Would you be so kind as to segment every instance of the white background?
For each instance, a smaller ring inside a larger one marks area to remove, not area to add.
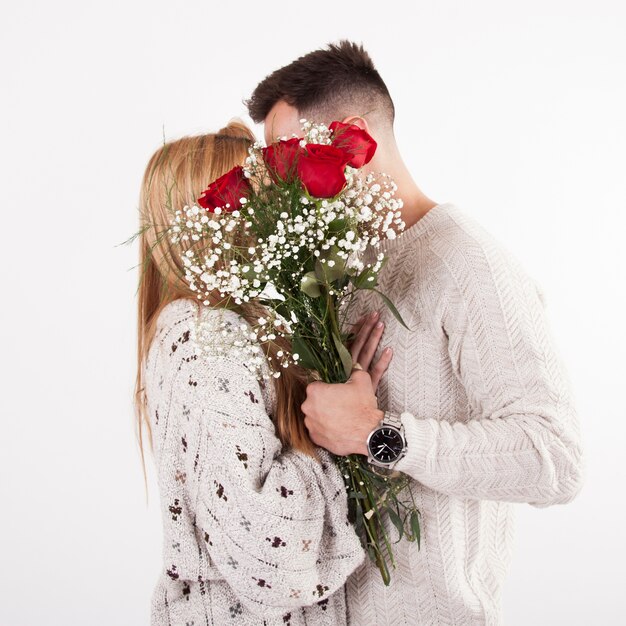
[[[134,372],[136,246],[114,246],[136,231],[138,186],[148,157],[163,139],[219,128],[235,115],[246,118],[242,101],[266,74],[303,53],[345,36],[366,44],[396,101],[399,144],[419,186],[435,201],[454,201],[508,245],[546,290],[550,320],[575,386],[589,462],[586,485],[574,503],[541,510],[519,504],[515,555],[502,600],[506,626],[614,624],[624,617],[624,437],[626,433],[625,355],[626,67],[626,17],[623,2],[525,1],[310,2],[111,2],[3,2],[0,11],[1,112],[0,116],[1,278],[0,594],[1,625],[148,625],[149,598],[160,567],[161,535],[157,487],[150,463],[149,502],[147,506],[130,402]]]

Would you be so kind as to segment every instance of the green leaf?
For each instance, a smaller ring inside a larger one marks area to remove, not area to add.
[[[259,274],[255,271],[252,263],[247,263],[248,269],[245,271],[241,271],[241,276],[244,277],[250,281],[252,281],[257,278],[258,278]]]
[[[327,251],[321,251],[321,256],[315,261],[315,273],[320,281],[330,283],[340,278],[346,273],[345,266],[346,259],[339,256],[339,248],[336,246],[331,246]],[[327,264],[331,260],[335,263],[332,267]],[[324,259],[326,262],[322,264],[321,259]]]
[[[297,353],[299,357],[298,363],[304,368],[316,370],[318,369],[318,363],[314,353],[301,337],[296,336],[292,340],[292,353]]]
[[[309,296],[313,298],[321,296],[320,283],[316,276],[315,272],[308,272],[301,278],[300,288],[302,292]]]
[[[378,278],[382,269],[388,261],[388,257],[382,257],[378,270],[374,270],[373,267],[368,267],[355,277],[351,279],[356,288],[363,289],[371,289],[378,285]],[[367,279],[371,276],[374,276],[374,280],[370,281]]]
[[[402,318],[400,314],[388,297],[378,290],[372,287],[372,290],[379,294],[394,316],[407,330],[411,330],[406,324]]]
[[[346,274],[343,265],[343,259],[341,260],[342,264],[340,265],[336,264],[331,267],[327,263],[323,263],[318,259],[315,264],[315,274],[321,282],[329,284]]]
[[[412,533],[418,544],[418,550],[420,547],[420,527],[418,519],[418,513],[416,510],[412,510],[410,517],[410,522]]]
[[[398,531],[399,536],[398,541],[402,538],[404,530],[404,525],[400,517],[397,512],[392,509],[391,507],[387,507],[387,511],[392,522]]]
[[[346,378],[349,378],[352,370],[352,357],[349,351],[343,344],[339,338],[333,333],[332,337],[340,357],[343,365]]]
[[[292,321],[291,316],[291,310],[284,301],[274,305],[274,309],[280,314],[284,317],[290,322]]]
[[[377,563],[376,554],[376,552],[372,544],[368,543],[367,546],[367,550],[370,560],[375,564]]]
[[[348,495],[350,498],[361,499],[365,499],[366,497],[363,493],[356,491],[350,491],[349,490]]]
[[[377,286],[378,272],[373,270],[374,269],[370,267],[363,271],[355,277],[352,278],[352,282],[357,289],[371,289],[376,286]],[[368,279],[373,276],[373,281]]]
[[[337,232],[342,230],[344,229],[346,224],[346,220],[343,218],[337,218],[329,223],[328,226],[329,231],[333,232]]]
[[[350,277],[348,273],[345,273],[337,282],[337,289],[340,291],[344,289],[348,284],[350,280]]]

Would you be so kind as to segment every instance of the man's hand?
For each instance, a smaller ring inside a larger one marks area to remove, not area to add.
[[[353,363],[358,362],[364,370],[354,369],[348,381],[338,384],[328,384],[321,381],[312,382],[307,387],[307,398],[300,407],[305,416],[304,422],[314,443],[327,449],[333,453],[342,456],[355,453],[367,455],[366,439],[371,431],[383,417],[383,411],[379,410],[375,391],[382,375],[386,370],[391,360],[392,352],[390,348],[385,349],[376,363],[371,365],[372,359],[383,333],[384,324],[377,325],[378,311],[361,318],[355,325],[355,336],[350,346]]]

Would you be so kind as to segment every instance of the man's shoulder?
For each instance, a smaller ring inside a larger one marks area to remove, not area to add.
[[[457,205],[450,205],[428,237],[428,255],[429,261],[443,283],[452,286],[453,282],[458,287],[465,281],[478,281],[508,268],[515,268],[516,271],[525,272],[520,260],[481,220]]]
[[[455,203],[445,202],[437,205],[429,210],[420,220],[408,228],[405,234],[400,235],[400,239],[406,235],[404,242],[397,251],[391,253],[392,262],[388,272],[396,272],[399,263],[403,265],[408,273],[407,279],[418,288],[424,287],[438,291],[450,287],[454,287],[464,273],[472,272],[481,276],[490,266],[490,260],[500,256],[508,261],[512,256],[490,230],[482,224],[480,220]]]
[[[439,251],[449,253],[460,252],[474,248],[483,248],[501,244],[494,235],[479,219],[457,204],[449,203],[430,232],[429,243]]]
[[[475,217],[459,205],[451,202],[446,202],[437,205],[429,210],[420,220],[408,228],[407,232],[400,235],[400,241],[404,237],[405,244],[402,249],[412,254],[418,250],[431,249],[438,255],[449,255],[465,251],[469,249],[490,247],[499,243],[492,233]]]

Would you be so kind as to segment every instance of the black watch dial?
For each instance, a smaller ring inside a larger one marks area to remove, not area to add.
[[[382,427],[373,432],[369,440],[369,449],[372,456],[377,460],[381,462],[388,463],[392,462],[398,458],[404,446],[404,443],[400,432],[394,428],[386,427]]]

